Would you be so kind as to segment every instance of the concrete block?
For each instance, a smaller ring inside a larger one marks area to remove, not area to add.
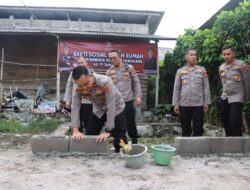
[[[153,131],[154,133],[153,127],[150,125],[137,125],[138,136],[139,135],[141,137],[145,136],[148,137],[152,137],[153,135]]]
[[[197,153],[204,154],[208,154],[210,149],[210,141],[208,137],[176,137],[175,142],[176,140],[177,153],[182,154],[189,153],[193,154]]]
[[[75,140],[71,137],[70,140],[69,151],[72,152],[77,152],[94,153],[108,153],[109,149],[108,148],[108,141],[96,142],[95,140],[95,136],[85,136],[85,138],[81,141],[79,142]]]
[[[51,147],[52,151],[60,152],[65,153],[65,152],[69,152],[69,137],[67,136],[63,137],[51,137]]]
[[[244,153],[250,153],[250,137],[242,137],[244,138],[243,141],[243,149]]]
[[[66,133],[69,129],[70,127],[70,123],[63,123],[65,124],[61,124],[54,132],[49,135],[52,137],[64,137]]]
[[[213,153],[242,153],[243,151],[243,137],[211,137],[210,140],[210,151]]]
[[[31,149],[33,153],[46,152],[50,152],[51,150],[51,138],[49,136],[43,135],[35,135],[31,137]]]

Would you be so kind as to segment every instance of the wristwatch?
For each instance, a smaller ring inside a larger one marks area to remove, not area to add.
[[[111,130],[107,129],[105,129],[106,134],[107,133],[111,133]]]

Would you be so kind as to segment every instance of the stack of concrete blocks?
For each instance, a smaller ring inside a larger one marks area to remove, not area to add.
[[[59,125],[58,129],[51,134],[49,135],[36,135],[32,136],[31,141],[31,149],[33,153],[37,153],[56,152],[66,153],[69,152],[81,152],[85,153],[102,154],[106,154],[109,152],[108,145],[108,141],[96,142],[95,140],[95,136],[86,136],[83,140],[79,142],[68,136],[66,134],[70,126],[70,124],[64,124],[60,126]]]
[[[213,153],[217,154],[224,153],[250,153],[250,137],[176,137],[175,141],[177,149],[177,153],[182,154],[208,154]]]

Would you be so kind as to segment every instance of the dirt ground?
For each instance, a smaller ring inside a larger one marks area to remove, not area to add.
[[[0,189],[7,190],[28,190],[32,189],[37,190],[44,189],[49,190],[57,189],[64,190],[64,189],[105,190],[115,189],[122,190],[169,190],[173,189],[182,190],[232,190],[236,189],[249,190],[250,184],[250,159],[249,155],[227,155],[221,156],[213,155],[207,156],[183,157],[175,155],[170,166],[158,166],[154,164],[151,154],[147,153],[144,167],[140,169],[130,169],[125,167],[125,161],[117,155],[113,154],[106,156],[90,156],[61,154],[35,155],[30,151],[29,144],[29,136],[13,136],[9,144],[5,142],[11,137],[0,135]]]

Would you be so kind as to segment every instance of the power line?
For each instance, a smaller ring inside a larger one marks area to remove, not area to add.
[[[58,40],[59,38],[59,36],[57,34],[51,33],[46,25],[42,23],[42,26],[45,27],[45,30],[41,30],[41,32],[44,32],[49,34],[57,38]],[[24,6],[27,11],[28,9],[28,11],[32,17],[36,20],[38,20],[38,19],[32,11],[32,10],[29,9],[28,6],[27,7],[23,0],[20,0],[23,5]]]

